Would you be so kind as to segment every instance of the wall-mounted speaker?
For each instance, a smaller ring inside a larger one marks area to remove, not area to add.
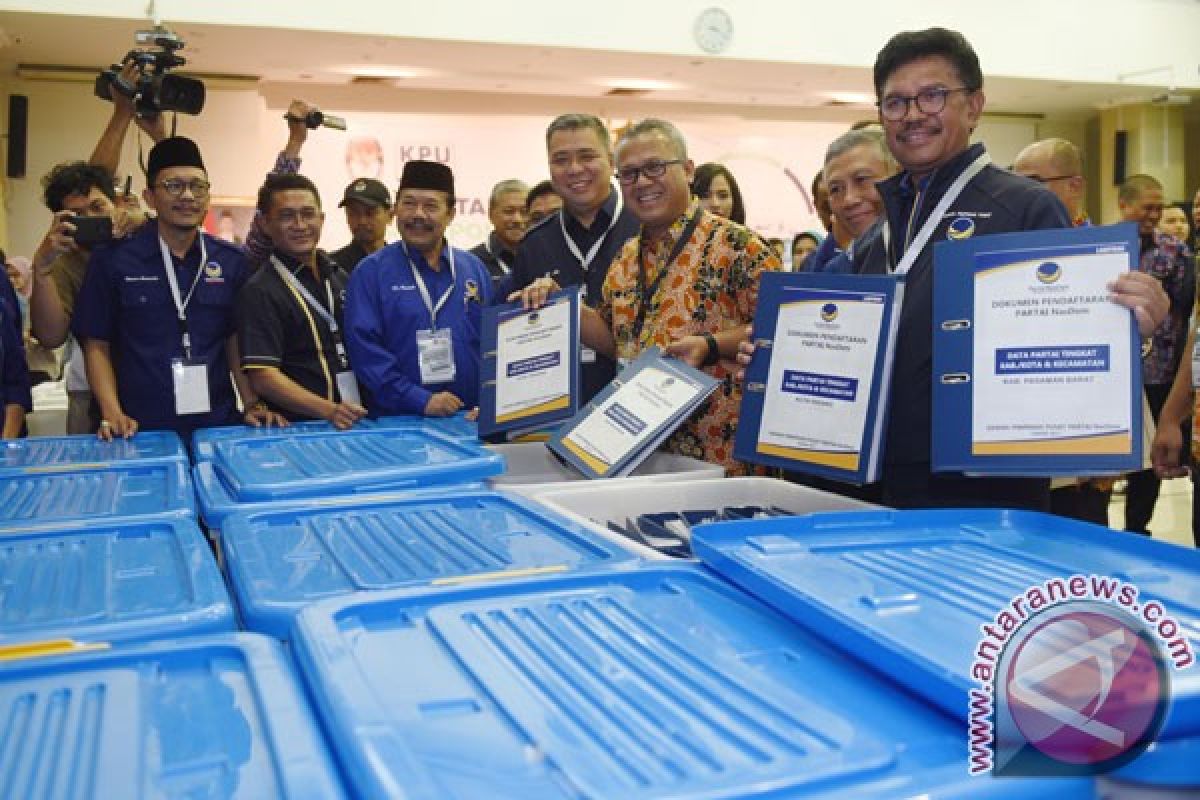
[[[8,118],[6,172],[8,178],[24,178],[26,173],[27,147],[28,109],[29,104],[28,97],[23,95],[9,95]]]

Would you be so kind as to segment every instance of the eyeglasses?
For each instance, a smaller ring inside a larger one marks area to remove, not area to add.
[[[1047,177],[1043,177],[1036,175],[1028,175],[1027,177],[1042,184],[1046,184],[1054,181],[1063,180],[1069,180],[1079,176],[1073,175],[1063,175]]]
[[[948,88],[932,87],[919,90],[915,95],[906,96],[902,95],[893,95],[885,98],[877,104],[884,119],[891,121],[900,121],[907,116],[910,106],[914,102],[920,112],[927,114],[937,114],[944,110],[948,95],[957,92],[972,92],[976,90],[969,87]]]
[[[639,176],[643,175],[649,179],[661,178],[665,173],[668,166],[683,163],[683,159],[662,160],[652,159],[639,166],[632,166],[623,168],[616,171],[616,176],[622,185],[631,186],[637,183]]]
[[[292,225],[298,223],[309,224],[319,219],[321,212],[314,208],[304,208],[299,210],[291,209],[285,209],[275,212],[275,219],[280,223],[284,225]]]
[[[181,197],[186,190],[191,192],[194,197],[202,197],[207,195],[211,187],[211,183],[205,180],[195,179],[188,181],[180,179],[169,179],[156,184],[170,195],[176,197]]]

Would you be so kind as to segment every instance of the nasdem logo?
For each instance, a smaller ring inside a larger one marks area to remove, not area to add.
[[[832,322],[838,317],[838,306],[834,303],[830,302],[823,305],[820,312],[821,319],[826,322]]]
[[[1044,284],[1052,284],[1057,282],[1062,276],[1062,269],[1056,262],[1045,262],[1037,267],[1036,274],[1038,280]]]
[[[951,222],[947,230],[947,238],[953,240],[961,240],[969,238],[975,233],[975,224],[974,220],[968,217],[958,217]]]

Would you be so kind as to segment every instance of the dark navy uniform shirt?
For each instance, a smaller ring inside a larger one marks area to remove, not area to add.
[[[226,352],[226,341],[234,332],[234,299],[248,277],[248,266],[242,251],[227,243],[203,233],[208,260],[201,266],[199,236],[183,259],[172,258],[182,300],[202,270],[186,311],[193,363],[206,363],[211,411],[205,414],[176,415],[171,361],[185,357],[177,315],[168,283],[160,248],[157,223],[152,221],[142,227],[128,240],[94,249],[76,306],[72,329],[77,337],[108,341],[123,412],[137,421],[141,430],[176,430],[187,442],[194,429],[237,422],[238,416]]]
[[[603,285],[611,263],[626,241],[636,235],[640,229],[640,223],[627,208],[623,209],[610,231],[609,226],[616,211],[618,191],[614,188],[589,227],[585,227],[564,209],[546,218],[527,232],[518,249],[512,275],[512,289],[521,290],[542,276],[552,277],[562,287],[583,285],[585,289],[585,302],[594,308],[601,300]],[[615,362],[598,354],[595,362],[583,365],[582,374],[583,394],[582,401],[586,402],[611,381],[615,374]],[[605,237],[585,275],[580,261],[569,248],[563,236],[563,227],[585,257],[600,236]],[[564,221],[560,226],[560,213]]]
[[[27,413],[32,411],[31,389],[23,335],[23,323],[18,298],[6,274],[0,276],[0,422],[5,407],[11,404],[19,404]]]
[[[970,229],[973,236],[1031,230],[1070,227],[1070,219],[1058,198],[1035,181],[989,165],[971,180],[938,223],[928,243],[907,274],[895,353],[884,459],[884,502],[889,505],[937,505],[1041,507],[1048,502],[1048,482],[1043,479],[967,478],[955,475],[930,479],[932,377],[932,315],[934,242],[950,239],[948,232],[953,222]],[[877,184],[890,230],[891,247],[886,249],[881,232],[882,218],[852,246],[855,273],[888,273],[902,260],[906,242],[914,237],[954,180],[985,150],[982,144],[975,144],[935,171],[917,186],[906,171]]]

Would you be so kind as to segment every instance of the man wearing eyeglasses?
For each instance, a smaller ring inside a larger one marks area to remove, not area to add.
[[[610,266],[596,310],[586,309],[581,318],[581,340],[599,353],[627,363],[654,345],[722,381],[719,390],[667,441],[667,450],[725,466],[727,474],[744,474],[747,467],[733,458],[733,442],[741,398],[735,359],[747,325],[753,320],[761,272],[782,269],[781,261],[766,242],[748,228],[705,211],[690,190],[694,169],[681,134],[670,122],[647,118],[624,131],[617,146],[617,174],[625,202],[641,224],[639,235],[626,242]],[[558,286],[552,278],[542,277],[523,292],[523,302],[530,307],[539,307]]]
[[[611,262],[624,243],[637,233],[638,222],[612,183],[613,163],[608,129],[598,117],[585,114],[564,114],[552,121],[545,134],[551,183],[563,202],[562,212],[529,229],[518,247],[512,274],[512,288],[520,291],[541,277],[551,277],[560,287],[583,285],[585,303],[593,307],[600,301],[602,288]],[[582,399],[585,403],[610,382],[614,375],[614,362],[586,347],[582,354]]]
[[[976,478],[954,473],[932,473],[930,463],[931,436],[933,242],[948,238],[1039,229],[1067,227],[1072,223],[1060,201],[1046,187],[990,164],[984,145],[969,141],[984,109],[983,76],[974,50],[960,33],[938,28],[897,34],[881,49],[874,66],[874,82],[887,145],[903,171],[878,185],[884,204],[883,218],[854,245],[855,272],[903,275],[906,285],[894,365],[883,482],[883,503],[896,507],[991,506],[1045,509],[1048,505],[1048,480],[1036,478]],[[1110,287],[1115,301],[1133,309],[1145,336],[1165,317],[1168,301],[1157,282],[1143,275],[1128,272]],[[923,247],[909,247],[927,225],[930,233]],[[931,220],[932,212],[947,197],[946,212]]]
[[[1065,207],[1075,227],[1090,225],[1083,206],[1086,189],[1086,182],[1083,176],[1083,161],[1078,147],[1068,140],[1057,138],[1052,138],[1033,143],[1020,152],[1014,162],[1013,171],[1042,184],[1058,197]]]
[[[237,248],[199,231],[208,209],[210,185],[199,150],[190,139],[171,136],[157,143],[148,156],[145,201],[158,216],[126,241],[94,249],[80,294],[72,327],[84,346],[88,378],[102,415],[98,436],[104,440],[131,436],[139,430],[174,430],[187,441],[195,429],[238,421],[230,368],[239,363],[233,316],[234,297],[247,277],[246,259]],[[248,412],[242,417],[248,424],[259,425],[282,421],[263,406],[239,367],[231,374]]]

